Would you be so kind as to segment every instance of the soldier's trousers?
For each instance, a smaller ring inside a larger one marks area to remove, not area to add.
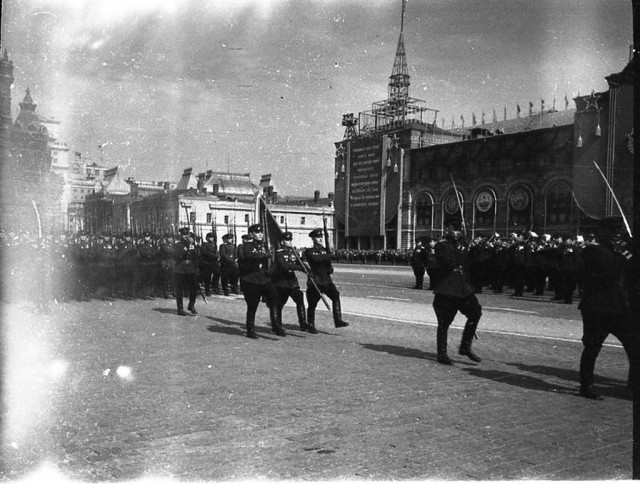
[[[458,297],[439,294],[435,294],[433,302],[433,307],[437,318],[438,324],[437,336],[438,354],[446,353],[447,339],[447,332],[457,313],[459,312],[468,318],[463,331],[461,345],[471,345],[472,340],[482,314],[482,308],[475,294],[472,294],[466,297]]]
[[[582,340],[584,347],[580,362],[580,383],[584,386],[593,385],[595,363],[604,342],[611,333],[622,343],[630,363],[629,383],[633,385],[639,385],[640,369],[640,333],[629,312],[618,315],[581,311],[583,322],[583,333]]]
[[[225,295],[229,295],[229,288],[231,288],[231,292],[238,293],[238,269],[235,267],[221,267],[221,278],[220,282]]]
[[[177,305],[177,309],[179,310],[183,309],[183,296],[185,292],[188,293],[189,302],[189,306],[192,307],[195,305],[198,287],[198,273],[188,274],[174,273],[174,288]]]

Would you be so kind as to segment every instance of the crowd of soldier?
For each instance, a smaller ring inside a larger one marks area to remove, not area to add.
[[[469,276],[476,293],[481,293],[486,289],[499,294],[510,288],[512,297],[523,297],[525,292],[529,292],[536,296],[542,296],[546,290],[553,293],[552,299],[568,304],[572,304],[578,288],[579,274],[582,268],[582,252],[585,247],[594,243],[595,238],[593,234],[575,236],[547,235],[539,236],[534,232],[512,233],[507,239],[495,234],[489,237],[477,236],[472,240],[465,242],[465,250],[468,256]],[[410,257],[410,263],[416,276],[415,288],[423,289],[424,272],[429,273],[429,267],[434,261],[434,246],[437,241],[426,237],[416,241],[416,245]]]
[[[128,231],[118,235],[108,233],[92,234],[82,231],[74,234],[64,233],[39,237],[35,234],[0,231],[0,242],[4,255],[5,273],[21,276],[17,278],[4,278],[3,284],[24,284],[23,290],[15,293],[29,295],[38,306],[45,306],[50,301],[86,300],[95,299],[174,297],[174,245],[180,239],[169,232],[159,236],[146,232],[137,237]],[[504,238],[497,234],[487,237],[478,236],[467,243],[470,278],[477,294],[487,289],[499,294],[511,287],[513,297],[522,297],[526,291],[540,297],[547,290],[553,292],[553,299],[570,305],[575,297],[582,260],[582,249],[593,242],[593,235],[577,236],[539,236],[532,232],[523,232]],[[219,294],[240,294],[237,248],[232,234],[223,235],[220,246],[210,232],[204,239],[191,235],[198,252],[198,276],[204,295]],[[412,251],[373,251],[337,250],[331,255],[334,262],[350,262],[357,260],[389,261],[395,264],[410,263],[416,275],[416,288],[423,288],[424,275],[428,273],[436,240],[423,236]]]

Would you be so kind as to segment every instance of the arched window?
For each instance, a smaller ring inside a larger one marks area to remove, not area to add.
[[[431,197],[428,193],[423,193],[417,198],[415,211],[416,215],[416,230],[431,230],[433,221],[433,201]]]
[[[490,188],[486,187],[479,190],[475,196],[473,204],[474,215],[473,219],[475,227],[482,228],[490,228],[494,229],[496,212],[497,207],[496,202],[496,197],[495,192]]]
[[[547,192],[546,199],[546,220],[549,225],[560,224],[567,224],[572,222],[572,210],[573,204],[571,188],[564,182],[557,182],[552,185]]]
[[[524,185],[518,185],[511,190],[508,196],[508,212],[509,230],[513,229],[518,230],[524,230],[528,228],[532,220],[533,200],[532,194],[529,188]]]

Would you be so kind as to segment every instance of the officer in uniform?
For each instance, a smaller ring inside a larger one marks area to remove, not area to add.
[[[435,245],[435,255],[440,273],[433,289],[434,294],[433,307],[438,320],[437,337],[437,362],[451,366],[453,362],[447,354],[447,340],[448,330],[458,311],[467,317],[458,354],[469,357],[473,361],[478,362],[482,361],[471,349],[472,341],[482,313],[482,309],[475,294],[469,278],[467,252],[459,222],[455,221],[448,221],[446,237]]]
[[[248,228],[253,240],[243,244],[243,250],[244,264],[242,282],[244,299],[247,305],[246,316],[247,338],[256,339],[255,324],[255,317],[256,311],[263,296],[266,298],[270,313],[270,320],[273,332],[279,336],[287,336],[278,317],[277,306],[277,292],[272,282],[269,270],[269,263],[271,255],[263,241],[264,233],[262,225],[254,224]]]
[[[580,362],[580,394],[588,399],[601,400],[602,398],[593,388],[595,363],[604,342],[609,334],[614,334],[622,344],[630,361],[630,368],[628,385],[631,387],[638,384],[640,360],[640,339],[637,324],[632,318],[628,295],[629,281],[624,280],[631,263],[630,254],[625,254],[615,240],[622,228],[622,220],[618,217],[609,217],[600,221],[597,231],[597,243],[587,245],[582,252],[583,263],[581,277],[582,296],[578,308],[581,312],[583,323],[583,333],[582,340],[584,347]]]
[[[424,247],[422,239],[416,240],[416,245],[410,257],[410,264],[413,270],[415,278],[415,285],[412,289],[423,289],[423,284],[425,272],[426,271],[425,266],[427,254],[427,249]]]
[[[173,256],[174,240],[173,234],[169,233],[165,233],[163,238],[159,245],[158,255],[159,267],[159,283],[164,299],[168,299],[173,290],[173,285],[175,260]]]
[[[175,243],[173,249],[175,265],[174,266],[174,287],[177,305],[177,314],[182,316],[186,314],[183,308],[183,293],[187,291],[189,300],[188,309],[191,313],[196,314],[195,304],[198,288],[198,261],[197,252],[193,241],[189,236],[189,229],[185,227],[179,229],[181,239]]]
[[[211,232],[206,234],[205,241],[200,248],[200,273],[204,283],[205,295],[210,297],[211,293],[212,287],[216,293],[218,292],[217,283],[213,284],[213,276],[219,266],[219,262],[217,248],[215,241],[215,235]]]
[[[238,244],[236,252],[237,254],[237,258],[238,270],[240,281],[240,288],[242,291],[242,277],[244,274],[245,263],[246,263],[244,256],[244,244],[251,242],[253,239],[250,234],[243,234],[241,237],[242,243]]]
[[[284,232],[280,237],[282,248],[276,251],[274,267],[272,271],[272,279],[277,292],[277,317],[280,324],[282,323],[282,309],[290,296],[296,305],[299,326],[301,331],[307,331],[308,327],[306,319],[306,311],[304,303],[304,296],[300,288],[295,272],[304,270],[300,263],[300,259],[296,255],[295,250],[292,246],[292,232]]]
[[[306,294],[308,303],[307,317],[308,332],[312,334],[318,334],[315,325],[315,310],[317,305],[321,298],[321,293],[325,294],[332,300],[332,310],[335,328],[347,327],[349,324],[342,319],[340,296],[339,292],[332,280],[331,275],[333,271],[330,252],[322,245],[323,235],[323,229],[316,229],[308,233],[313,242],[313,247],[305,249],[305,258],[310,267],[310,277],[315,281],[315,285],[308,277]]]
[[[225,296],[230,296],[230,286],[233,293],[238,294],[238,274],[237,251],[234,242],[234,235],[229,233],[222,237],[223,241],[219,248],[219,253],[221,273],[221,285]]]

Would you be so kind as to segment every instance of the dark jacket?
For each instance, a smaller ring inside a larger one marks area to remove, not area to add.
[[[627,259],[612,247],[601,245],[589,245],[584,248],[581,254],[583,262],[581,277],[582,294],[578,307],[581,311],[620,315],[629,311],[629,304],[626,291],[624,277],[625,266]]]
[[[243,274],[240,279],[246,283],[261,285],[271,284],[271,277],[269,273],[269,263],[270,255],[264,242],[252,241],[243,244]]]
[[[180,240],[174,244],[174,248],[173,251],[175,264],[174,269],[174,274],[192,275],[198,273],[198,255],[195,246],[187,242]]]
[[[273,266],[272,275],[273,283],[278,287],[294,288],[299,287],[299,283],[295,271],[303,270],[302,266],[299,263],[293,248],[289,247],[284,247],[276,251],[274,267]]]
[[[305,249],[305,257],[310,267],[312,276],[318,286],[330,285],[332,282],[331,274],[333,273],[333,269],[331,260],[331,256],[322,245],[318,244],[310,248]]]
[[[433,286],[434,281],[432,281],[433,293],[458,297],[467,297],[475,292],[469,278],[468,269],[467,253],[453,241],[449,239],[446,239],[438,242],[435,246],[435,258],[440,273],[435,282],[435,286]]]

